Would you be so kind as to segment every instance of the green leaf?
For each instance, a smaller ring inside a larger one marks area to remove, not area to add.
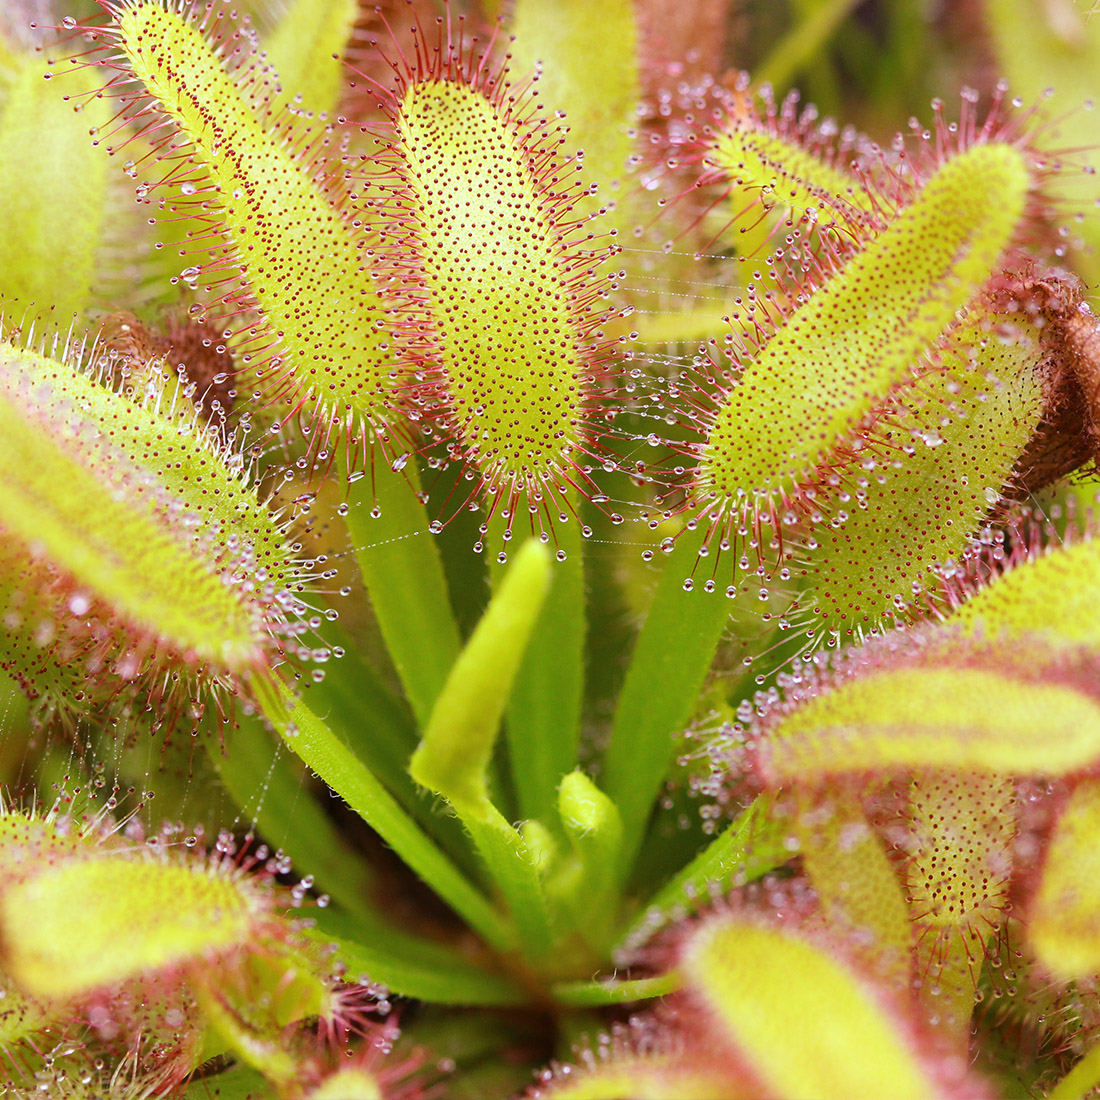
[[[616,869],[622,842],[622,822],[616,806],[583,771],[575,770],[563,778],[559,791],[558,810],[561,823],[570,841],[573,856],[557,865],[555,875],[547,882],[547,891],[557,905],[568,911],[570,922],[584,940],[603,956],[613,938],[618,914]],[[554,861],[548,857],[542,862],[552,866]]]
[[[203,1076],[191,1082],[183,1094],[184,1100],[276,1100],[276,1093],[273,1086],[255,1069],[246,1065],[235,1065],[221,1073]]]
[[[572,519],[555,527],[556,546],[568,556],[555,563],[550,591],[525,653],[509,699],[506,716],[508,756],[521,816],[551,821],[556,792],[563,777],[574,767],[577,758],[583,697],[586,616],[583,544],[578,522]],[[491,563],[492,584],[498,584],[505,571],[499,562]],[[488,536],[492,538],[504,521],[494,519]]]
[[[503,712],[527,644],[549,591],[552,575],[549,551],[540,543],[531,539],[521,549],[473,634],[454,666],[436,703],[422,741],[410,763],[410,770],[416,781],[447,798],[463,816],[476,815],[490,806],[487,780],[488,768]]]
[[[316,881],[318,889],[349,910],[359,912],[365,907],[372,878],[361,855],[353,849],[338,827],[303,787],[301,768],[272,738],[269,731],[255,718],[245,718],[220,736],[210,735],[204,738],[212,763],[236,804],[254,821],[264,839],[285,851],[298,867],[308,871]]]
[[[326,642],[344,649],[345,655],[328,663],[324,681],[304,683],[304,696],[311,711],[324,714],[327,726],[359,758],[404,808],[422,825],[465,870],[475,872],[476,856],[471,852],[460,822],[449,810],[412,780],[407,771],[409,759],[417,744],[418,730],[407,705],[386,683],[386,674],[372,665],[367,651],[352,634],[332,624],[325,626]]]
[[[506,898],[521,936],[532,955],[544,955],[550,948],[550,926],[537,865],[521,834],[509,824],[490,800],[488,781],[489,764],[503,712],[528,641],[549,591],[552,568],[548,549],[536,540],[530,540],[520,549],[509,571],[452,670],[420,744],[410,762],[410,773],[416,781],[448,799],[472,836],[494,881]]]
[[[529,993],[508,977],[485,969],[457,950],[436,941],[402,932],[376,915],[367,920],[328,910],[315,914],[316,929],[311,935],[320,943],[336,943],[336,956],[345,964],[352,979],[362,974],[384,985],[393,993],[438,1004],[494,1006],[508,1006],[528,1003]]]
[[[604,765],[602,785],[622,815],[624,840],[619,873],[625,879],[639,851],[648,817],[677,750],[675,737],[689,720],[730,613],[730,602],[720,595],[691,593],[684,590],[685,563],[693,563],[703,536],[701,530],[681,537],[664,566],[655,598],[637,642],[625,682],[619,696]]]
[[[632,922],[620,934],[614,950],[616,954],[640,946],[664,925],[710,904],[717,895],[728,892],[733,886],[752,881],[789,860],[791,853],[786,844],[785,831],[768,822],[767,801],[759,798],[678,873],[668,880],[642,908]]]
[[[428,514],[420,497],[418,472],[411,458],[402,472],[383,462],[376,463],[369,489],[365,478],[355,485],[348,503],[347,523],[356,556],[382,634],[414,714],[421,727],[427,723],[459,650],[459,638],[437,546],[429,530]]]
[[[665,996],[679,989],[682,983],[681,976],[674,970],[657,977],[617,981],[612,979],[558,983],[551,987],[552,996],[560,1004],[579,1007],[617,1005]]]
[[[813,5],[812,14],[798,21],[773,49],[753,74],[756,85],[770,84],[782,90],[789,85],[795,73],[820,53],[822,49],[855,4],[855,0],[824,0]]]
[[[514,935],[489,902],[422,831],[369,770],[302,701],[293,699],[284,688],[280,694],[260,693],[264,713],[291,750],[355,810],[420,878],[426,883],[494,947],[506,951],[514,946]]]

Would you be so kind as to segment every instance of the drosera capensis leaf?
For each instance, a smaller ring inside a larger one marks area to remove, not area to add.
[[[1100,707],[1093,679],[1097,636],[1094,611],[1100,580],[1097,543],[1087,518],[1084,532],[1062,542],[1046,524],[1024,516],[1012,529],[1012,549],[1007,553],[999,540],[980,547],[944,590],[944,605],[956,604],[943,623],[908,632],[895,631],[843,656],[832,673],[804,664],[805,676],[789,685],[785,701],[768,709],[752,739],[752,768],[766,786],[828,785],[836,776],[928,770],[970,774],[1069,777],[1093,767],[1100,756]],[[1046,737],[1035,739],[1035,728],[1045,729]]]
[[[278,75],[283,94],[295,110],[317,114],[331,114],[337,107],[342,85],[342,74],[339,56],[346,46],[358,13],[357,0],[296,0],[284,13],[272,33],[263,39],[263,49]]]
[[[42,447],[42,432],[50,430],[50,415],[57,412],[56,399],[27,392],[9,369],[4,380],[0,427],[6,440],[2,477],[5,488],[2,503],[5,534],[25,545],[29,558],[40,546],[56,567],[97,593],[124,619],[132,620],[140,630],[159,631],[183,653],[193,652],[206,661],[220,658],[231,667],[247,668],[258,656],[246,606],[236,600],[199,558],[188,553],[144,509],[116,501],[119,485],[126,486],[124,452],[115,456],[114,468],[122,476],[107,485],[65,452],[64,442],[50,450]],[[142,471],[136,469],[129,480],[140,493]],[[93,421],[79,427],[90,433]],[[65,428],[53,427],[55,439]]]
[[[4,968],[22,988],[45,999],[65,999],[206,953],[247,946],[265,907],[259,897],[252,898],[242,882],[209,873],[205,868],[165,865],[150,861],[95,858],[66,863],[31,878],[0,893],[0,925],[4,930]],[[72,905],[78,905],[86,923],[79,951],[73,951],[73,938],[66,933]]]
[[[963,1092],[961,1080],[947,1081],[940,1075],[965,1073],[965,1066],[938,1060],[917,1043],[913,1021],[885,1000],[832,949],[792,930],[765,926],[762,922],[718,916],[708,919],[686,942],[679,967],[710,1032],[742,1055],[767,1094],[789,1097],[808,1095],[839,1098],[858,1096],[922,1097]]]
[[[1034,178],[1028,153],[1009,142],[973,145],[940,164],[912,201],[893,217],[886,228],[850,258],[782,320],[733,383],[723,383],[703,441],[691,448],[696,463],[686,505],[724,549],[734,540],[763,554],[761,522],[778,528],[795,521],[794,505],[812,506],[813,497],[845,450],[852,450],[851,435],[896,386],[912,377],[913,368],[990,278],[1023,226]]]
[[[246,475],[244,457],[209,432],[194,409],[171,385],[142,401],[131,401],[104,384],[106,367],[79,345],[56,350],[57,358],[14,344],[0,345],[0,411],[5,435],[2,519],[8,598],[4,661],[30,694],[70,710],[83,711],[91,699],[109,699],[140,680],[148,659],[167,660],[191,680],[243,684],[268,675],[285,653],[299,653],[297,624],[305,610],[299,594],[304,576],[288,544],[285,521],[268,510]]]
[[[98,281],[97,262],[104,239],[108,202],[108,163],[89,143],[88,132],[110,118],[102,101],[91,101],[77,114],[58,94],[56,86],[43,79],[45,69],[40,55],[17,55],[15,74],[4,95],[0,118],[0,223],[0,299],[9,315],[27,307],[43,312],[50,309],[62,324],[86,310],[93,300],[93,285]],[[65,202],[65,233],[57,232],[57,203]]]
[[[1063,546],[1038,547],[1035,552],[1016,551],[1001,563],[1002,571],[986,584],[980,585],[952,615],[951,621],[971,637],[1009,640],[1030,636],[1043,639],[1044,645],[1056,650],[1063,647],[1082,646],[1094,649],[1100,642],[1100,625],[1095,614],[1096,600],[1100,594],[1100,540],[1093,536],[1070,539]]]
[[[640,94],[637,11],[628,0],[612,0],[601,5],[601,33],[607,38],[602,50],[590,50],[591,8],[584,0],[517,0],[513,16],[512,70],[517,76],[538,70],[537,93],[549,111],[563,112],[569,147],[583,153],[583,184],[594,189],[582,200],[581,207],[592,211],[613,202],[624,212],[630,209],[624,187],[637,139],[632,133]],[[624,233],[629,227],[619,212],[611,216]]]
[[[915,201],[787,322],[748,368],[716,422],[703,450],[697,480],[701,490],[714,500],[736,499],[741,496],[774,498],[791,491],[872,406],[873,399],[903,379],[914,358],[927,349],[991,274],[993,266],[1016,235],[1030,184],[1027,158],[1012,145],[975,146],[947,162],[925,186]],[[809,378],[791,362],[794,356],[818,362],[818,370]],[[770,423],[775,411],[782,411],[784,428],[773,428]],[[792,428],[808,424],[816,426],[799,439]],[[745,437],[755,441],[751,451],[736,442]]]
[[[345,445],[344,464],[368,464],[370,477],[357,485],[349,514],[356,550],[382,629],[417,717],[424,722],[457,649],[457,635],[436,550],[427,536],[428,524],[412,467],[402,476],[394,471],[411,460],[407,451],[393,459],[370,450],[373,441],[392,442],[390,429],[403,422],[406,381],[388,325],[393,319],[375,289],[377,244],[360,224],[377,222],[375,198],[366,197],[360,210],[349,196],[333,194],[317,183],[319,164],[307,139],[329,140],[288,113],[272,116],[270,77],[244,44],[245,59],[231,72],[213,50],[219,34],[241,41],[219,23],[200,30],[197,12],[182,16],[153,3],[119,5],[117,16],[119,43],[130,52],[132,68],[190,143],[191,158],[177,179],[178,204],[203,212],[200,237],[210,233],[206,205],[217,201],[219,230],[231,237],[233,247],[210,262],[215,270],[226,264],[241,271],[240,301],[232,288],[223,302],[264,320],[225,335],[248,378],[256,378],[269,399],[284,392],[289,404],[327,422],[311,429],[311,449],[321,463],[334,459],[344,433],[359,440]],[[222,120],[216,133],[202,121],[210,113]],[[417,573],[422,583],[409,585],[403,578]],[[262,355],[254,347],[275,341]]]
[[[1020,775],[1066,775],[1090,766],[1100,757],[1100,704],[1070,684],[1017,677],[995,655],[988,667],[945,667],[943,649],[924,666],[886,668],[849,679],[832,690],[810,697],[785,715],[775,714],[768,738],[758,743],[757,773],[770,785],[828,783],[832,776],[923,768]],[[1037,723],[1048,732],[1040,741],[1033,736]]]
[[[172,121],[171,166],[164,184],[172,188],[174,208],[202,216],[192,236],[199,248],[212,248],[210,260],[183,273],[197,284],[205,279],[223,316],[240,315],[221,332],[246,373],[269,403],[279,403],[285,420],[299,412],[316,423],[310,446],[330,457],[340,438],[351,439],[360,457],[377,441],[388,441],[395,426],[403,423],[403,371],[391,332],[395,316],[383,302],[377,282],[383,277],[363,226],[378,222],[374,197],[352,198],[358,192],[337,190],[331,179],[344,180],[346,167],[329,151],[332,133],[282,109],[270,75],[247,32],[226,24],[229,15],[189,6],[180,11],[150,0],[121,0],[108,6],[114,20],[105,36],[125,54],[100,61],[119,70],[115,84],[141,80],[148,95],[134,97],[154,118],[145,123],[153,131],[158,111]]]
[[[601,459],[596,403],[607,396],[606,353],[597,330],[604,315],[595,304],[601,289],[593,269],[602,252],[586,239],[576,240],[577,223],[570,220],[575,194],[564,186],[546,123],[534,125],[502,76],[478,58],[462,56],[461,43],[440,48],[433,69],[404,75],[393,98],[401,166],[433,331],[432,352],[444,405],[437,413],[450,454],[468,467],[475,485],[469,499],[484,498],[490,514],[500,511],[507,519],[507,534],[517,522],[548,539],[560,517],[574,510],[570,490],[600,499],[585,465]]]
[[[1088,3],[1051,7],[1033,14],[1024,0],[983,0],[982,4],[992,48],[1001,71],[1010,80],[1013,91],[1027,102],[1040,102],[1039,115],[1054,123],[1048,144],[1055,149],[1072,149],[1074,159],[1080,158],[1091,167],[1087,175],[1067,176],[1060,184],[1063,200],[1075,210],[1092,206],[1095,190],[1090,181],[1098,162],[1095,141],[1096,123],[1094,112],[1098,88],[1097,75],[1100,58],[1100,27],[1095,6]],[[1094,288],[1100,273],[1100,220],[1094,208],[1080,222],[1078,229],[1087,246],[1074,257],[1074,266]]]
[[[819,499],[799,572],[806,577],[815,624],[850,635],[868,631],[893,620],[905,620],[937,597],[941,577],[934,568],[961,558],[1011,485],[1014,467],[1037,429],[1044,407],[1043,355],[1035,326],[978,310],[957,328],[924,376],[897,391],[850,466],[837,471],[846,492]]]
[[[663,1100],[671,1096],[690,1096],[699,1100],[747,1100],[751,1093],[731,1091],[733,1083],[716,1067],[710,1070],[697,1064],[689,1065],[671,1055],[656,1053],[624,1054],[605,1063],[590,1067],[579,1073],[572,1069],[568,1076],[563,1075],[540,1089],[537,1095],[548,1100],[619,1100],[626,1095],[638,1100]]]
[[[1028,942],[1044,966],[1064,980],[1083,978],[1100,970],[1100,925],[1098,921],[1097,888],[1098,879],[1096,833],[1100,817],[1100,783],[1089,778],[1077,785],[1058,819],[1043,860],[1035,893],[1029,904],[1026,926]]]
[[[798,93],[791,93],[779,105],[767,88],[759,98],[750,97],[746,73],[737,82],[737,97],[727,110],[727,118],[707,137],[701,186],[714,180],[728,182],[735,223],[751,211],[786,210],[790,220],[798,224],[811,223],[818,231],[837,230],[866,239],[883,225],[883,216],[891,204],[868,188],[866,177],[851,170],[850,161],[858,165],[862,152],[856,139],[846,134],[837,142],[834,128],[825,129],[813,108],[800,113]]]
[[[1008,897],[1016,834],[1016,793],[1013,781],[999,776],[919,772],[910,784],[908,813],[913,829],[913,849],[906,865],[905,890],[913,922],[915,963],[921,997],[939,1028],[963,1045],[967,1039],[982,964],[987,955],[987,943],[1002,927],[1009,907]]]
[[[860,799],[873,804],[873,782],[908,782],[905,815],[909,830],[902,873],[913,936],[918,995],[936,1026],[958,1044],[966,1041],[982,964],[1009,911],[1011,878],[1021,853],[1016,836],[1021,805],[1016,778],[1058,779],[1077,786],[1055,828],[1024,928],[1030,930],[1036,913],[1039,939],[1050,936],[1048,965],[1057,975],[1073,979],[1095,970],[1096,952],[1089,940],[1088,856],[1082,849],[1096,809],[1091,775],[1100,759],[1100,706],[1097,699],[1095,649],[1064,606],[1082,597],[1061,595],[1067,567],[1087,593],[1094,592],[1090,538],[1040,554],[1018,526],[1016,558],[1006,575],[994,576],[972,600],[980,606],[975,616],[966,605],[943,625],[887,635],[841,659],[832,679],[815,671],[790,681],[787,701],[767,709],[748,739],[750,768],[766,789],[792,788],[834,818],[845,784],[859,784]],[[805,864],[824,905],[840,893],[852,837],[836,852],[811,835],[800,836]],[[810,817],[800,810],[795,831]]]
[[[335,979],[326,952],[311,944],[285,909],[295,893],[283,894],[272,882],[283,857],[269,859],[269,850],[237,851],[230,833],[220,834],[216,852],[164,843],[173,830],[149,838],[132,822],[122,836],[116,823],[102,815],[80,820],[54,812],[42,816],[6,808],[0,814],[0,863],[5,873],[0,905],[5,972],[17,988],[10,993],[14,1010],[23,991],[37,991],[20,1013],[32,1025],[39,1000],[52,1017],[49,1028],[37,1036],[8,1035],[7,1051],[17,1084],[57,1060],[62,1084],[68,1072],[83,1070],[83,1083],[94,1081],[93,1060],[107,1048],[129,1052],[146,1092],[172,1095],[201,1062],[226,1050],[222,1022],[232,1020],[259,1042],[278,1042],[287,1072],[312,1073],[299,1052],[311,1021],[319,1018],[322,1028],[363,1027],[362,995],[348,994]],[[80,936],[71,935],[74,910],[89,922]],[[88,1096],[124,1095],[94,1084]],[[220,986],[215,997],[207,996],[212,980]],[[89,1019],[101,1022],[90,1031]]]
[[[912,938],[906,901],[883,842],[870,825],[857,792],[847,785],[835,785],[827,791],[796,790],[792,797],[793,810],[791,828],[798,840],[805,870],[819,896],[822,911],[831,928],[849,941],[867,968],[889,984],[904,983],[909,976],[909,954]]]

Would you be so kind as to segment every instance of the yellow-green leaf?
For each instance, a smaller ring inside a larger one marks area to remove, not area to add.
[[[876,974],[892,983],[905,982],[909,969],[912,934],[905,897],[880,837],[875,834],[864,814],[858,795],[847,787],[838,785],[827,792],[800,790],[795,795],[793,828],[799,840],[805,869],[817,892],[830,927],[849,942],[866,946]]]
[[[204,205],[203,235],[209,234],[211,216],[227,240],[227,256],[243,279],[242,300],[257,307],[265,322],[258,328],[246,324],[234,337],[236,351],[263,381],[264,391],[329,414],[342,424],[348,412],[381,434],[400,419],[395,354],[364,241],[353,225],[348,196],[338,206],[316,181],[318,166],[303,151],[322,136],[305,130],[300,120],[286,119],[281,127],[263,116],[261,102],[274,94],[254,68],[231,75],[193,20],[152,2],[123,6],[118,15],[118,35],[135,73],[191,144],[198,177],[184,184]]]
[[[906,609],[936,586],[933,566],[961,556],[996,502],[1039,423],[1044,409],[1038,332],[1033,326],[979,313],[954,332],[947,347],[938,353],[939,365],[895,395],[882,422],[869,435],[868,444],[844,471],[848,497],[820,500],[805,572],[823,626],[848,632],[871,629],[886,619],[903,616]]]
[[[1100,594],[1100,538],[1090,537],[1038,552],[991,581],[962,605],[950,621],[968,635],[1012,642],[1027,635],[1033,637],[1039,652],[1061,650],[1078,644],[1094,651],[1100,648],[1100,617],[1095,613]]]
[[[1013,775],[1063,775],[1089,766],[1100,758],[1100,703],[1063,684],[1023,681],[995,668],[921,667],[873,670],[810,698],[778,719],[760,748],[760,774],[772,786],[827,784],[835,776],[857,773],[883,774],[906,769],[933,769]]]
[[[456,662],[435,705],[422,741],[410,762],[410,773],[418,782],[447,797],[455,805],[476,814],[484,807],[489,807],[487,768],[504,708],[530,636],[547,595],[553,574],[548,549],[536,540],[530,540],[520,549],[475,631]]]
[[[546,526],[565,510],[569,483],[582,478],[577,464],[588,444],[584,423],[593,367],[582,339],[582,314],[577,305],[574,264],[545,193],[531,168],[524,135],[495,102],[474,87],[450,80],[432,79],[410,84],[401,101],[398,121],[413,209],[419,225],[422,262],[443,376],[451,406],[452,430],[463,457],[481,472],[485,496],[513,515],[523,500]]]
[[[104,125],[110,116],[102,100],[90,98],[77,114],[72,103],[66,102],[56,80],[43,79],[52,72],[38,56],[19,57],[17,71],[6,91],[0,122],[0,298],[7,312],[33,306],[32,312],[52,311],[64,323],[89,307],[98,277],[97,260],[106,221],[109,161],[101,149],[93,148],[88,131]]]
[[[807,147],[773,118],[760,116],[754,108],[747,107],[732,113],[728,123],[710,142],[704,162],[731,184],[731,200],[736,214],[743,208],[746,195],[757,200],[766,210],[776,207],[790,211],[797,219],[809,216],[819,230],[834,229],[850,232],[854,229],[870,231],[877,225],[876,204],[863,182],[817,150]]]
[[[568,1076],[563,1075],[551,1084],[540,1089],[540,1094],[550,1100],[622,1100],[625,1096],[635,1100],[669,1100],[686,1097],[696,1100],[750,1100],[757,1095],[755,1081],[737,1080],[727,1067],[702,1067],[696,1051],[690,1055],[625,1055],[607,1063],[583,1070],[571,1067]]]
[[[307,1100],[383,1100],[383,1093],[376,1079],[365,1070],[345,1069],[335,1073],[328,1078],[316,1089],[309,1093]]]
[[[1028,909],[1026,927],[1029,944],[1041,962],[1062,979],[1075,979],[1093,975],[1100,970],[1100,844],[1100,781],[1093,779],[1078,784],[1058,820],[1048,845],[1037,889]]]
[[[541,66],[537,89],[539,99],[549,111],[564,111],[570,150],[583,152],[583,183],[597,185],[595,196],[582,202],[582,209],[594,210],[612,200],[622,203],[622,189],[635,143],[628,131],[637,124],[637,107],[640,97],[637,21],[632,0],[602,0],[599,11],[599,49],[592,48],[593,10],[588,0],[517,0],[514,10],[512,56],[512,70],[523,76]]]
[[[701,454],[693,491],[695,499],[711,511],[768,503],[775,507],[813,473],[877,403],[909,374],[918,358],[935,344],[956,315],[992,273],[997,262],[1018,231],[1032,180],[1025,154],[1012,145],[987,144],[971,147],[941,165],[909,207],[791,315],[744,371],[715,420]]]
[[[146,672],[147,662],[165,659],[182,672],[205,663],[207,675],[246,678],[267,668],[289,624],[301,613],[295,592],[299,582],[282,523],[261,502],[243,474],[243,459],[213,438],[186,400],[153,391],[145,402],[130,401],[76,365],[8,344],[0,346],[0,428],[7,444],[0,452],[0,564],[6,630],[0,641],[0,660],[31,694],[81,710],[101,694],[105,699]]]
[[[0,925],[4,968],[20,988],[35,996],[57,999],[74,997],[92,990],[249,944],[266,907],[260,896],[231,874],[196,865],[176,865],[122,855],[69,862],[0,891]]]
[[[908,815],[913,830],[913,849],[906,863],[906,892],[914,926],[916,971],[920,979],[920,994],[931,1018],[961,1046],[966,1043],[980,971],[986,956],[986,944],[1002,927],[1007,910],[1009,882],[1015,855],[1015,785],[999,776],[921,772],[911,785]]]
[[[806,939],[793,933],[734,919],[711,919],[690,940],[680,965],[686,981],[711,1022],[711,1028],[743,1056],[764,1084],[764,1093],[781,1097],[815,1097],[848,1100],[853,1097],[925,1098],[943,1094],[943,1086],[930,1075],[915,1054],[913,1039],[849,968]]]
[[[278,74],[283,100],[294,105],[295,109],[319,113],[330,113],[336,108],[343,85],[343,71],[340,60],[359,11],[357,0],[296,0],[282,15],[275,29],[264,41],[265,53]]]

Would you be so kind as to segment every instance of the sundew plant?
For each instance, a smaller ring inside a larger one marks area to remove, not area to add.
[[[470,0],[7,0],[0,31],[0,1096],[102,1099],[389,1098],[1084,1097],[1100,1089],[1100,353],[1099,19],[1084,0],[784,0]]]

